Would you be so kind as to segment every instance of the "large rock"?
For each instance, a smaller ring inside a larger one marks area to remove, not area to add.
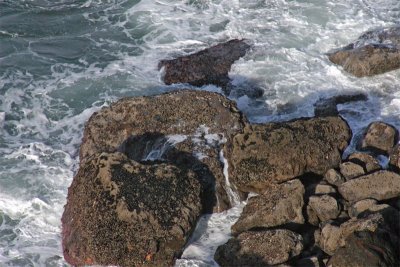
[[[165,73],[163,79],[166,84],[183,83],[188,83],[195,86],[201,86],[209,84],[212,84],[226,88],[229,82],[228,72],[229,72],[232,64],[237,60],[245,55],[250,46],[243,40],[234,39],[229,41],[187,56],[183,56],[175,59],[159,61],[159,69],[164,68]]]
[[[231,141],[234,135],[241,132],[245,124],[246,120],[238,110],[235,103],[219,94],[209,92],[190,90],[183,90],[155,96],[124,98],[93,114],[87,123],[84,131],[84,135],[80,151],[81,162],[85,161],[92,154],[102,152],[127,151],[137,151],[133,153],[128,153],[132,159],[138,161],[160,157],[176,165],[183,165],[176,160],[183,158],[173,155],[163,157],[162,153],[166,152],[164,147],[174,145],[179,152],[185,152],[185,156],[191,154],[196,156],[198,160],[191,161],[186,158],[185,165],[198,165],[199,161],[208,171],[192,166],[201,175],[207,174],[203,179],[215,185],[216,201],[215,211],[223,211],[231,206],[221,162],[221,153],[223,144]],[[158,155],[149,155],[158,150]],[[230,155],[228,150],[224,155]]]
[[[320,117],[322,118],[300,119],[290,122],[274,123],[270,123],[246,127],[243,134],[239,134],[234,137],[233,144],[233,148],[230,160],[232,180],[240,190],[248,192],[257,192],[261,193],[272,183],[280,183],[294,178],[308,172],[323,175],[328,169],[338,167],[341,161],[341,155],[343,151],[347,146],[351,138],[351,130],[345,121],[339,117]]]
[[[390,28],[366,32],[355,42],[343,48],[328,54],[329,60],[334,63],[343,66],[344,70],[358,77],[370,76],[387,72],[396,69],[400,67],[400,27],[393,27]]]
[[[277,230],[273,230],[253,232],[245,232],[236,237],[232,238],[225,244],[219,247],[218,248],[214,257],[217,263],[221,266],[268,266],[283,263],[300,254],[303,249],[303,241],[301,235],[289,230],[279,229]]]
[[[346,182],[342,184],[338,187],[339,192],[346,200],[350,202],[354,202],[368,198],[372,198],[378,200],[382,200],[394,198],[400,196],[400,175],[393,172],[387,171],[378,171]]]
[[[350,266],[359,267],[367,267],[374,266],[387,267],[400,266],[399,256],[397,254],[398,247],[389,241],[390,239],[387,233],[364,231],[352,233],[346,240],[346,246],[338,249],[337,251],[328,262],[327,267],[346,267]]]
[[[67,203],[62,218],[62,241],[65,260],[71,264],[80,266],[85,265],[151,266],[172,265],[174,261],[180,254],[202,211],[202,202],[201,197],[202,187],[198,176],[192,171],[178,168],[168,164],[158,164],[144,165],[128,159],[123,153],[103,153],[94,155],[82,164],[68,191]]]
[[[398,134],[398,130],[394,126],[387,124],[383,122],[374,122],[367,126],[364,136],[359,145],[359,148],[363,150],[369,150],[375,153],[380,154],[388,155],[392,149],[397,143],[399,140]]]
[[[261,227],[268,228],[290,223],[304,224],[304,218],[302,212],[302,210],[304,203],[303,196],[305,192],[304,186],[302,184],[299,180],[293,180],[279,185],[273,185],[261,195],[250,198],[241,215],[237,222],[232,227],[232,233],[237,234],[253,228],[257,228]]]

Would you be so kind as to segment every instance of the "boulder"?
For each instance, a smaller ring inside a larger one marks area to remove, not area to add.
[[[304,203],[303,196],[305,192],[304,187],[300,181],[296,179],[279,185],[273,185],[261,195],[250,198],[241,215],[237,222],[232,227],[232,234],[236,235],[247,230],[254,228],[268,228],[290,223],[304,224],[304,218],[302,212],[302,210]]]
[[[358,77],[377,75],[383,73],[400,68],[400,27],[393,27],[391,28],[382,29],[366,32],[355,42],[350,44],[343,48],[337,50],[328,54],[329,60],[334,63],[343,66],[344,70]]]
[[[381,167],[377,159],[370,155],[366,153],[355,152],[355,153],[350,154],[347,160],[351,162],[355,163],[363,167],[365,172],[365,173],[369,173],[380,170],[382,168]]]
[[[400,175],[393,172],[383,170],[376,172],[354,179],[350,180],[342,184],[338,188],[339,192],[346,200],[350,202],[354,202],[369,198],[372,198],[378,200],[382,200],[394,198],[400,196]]]
[[[327,265],[327,267],[345,267],[349,266],[360,267],[365,267],[376,266],[385,267],[400,266],[399,256],[397,254],[397,247],[389,241],[390,239],[387,233],[364,231],[351,233],[346,240],[346,246],[338,249],[336,253],[332,256]]]
[[[228,74],[234,62],[244,56],[250,47],[244,40],[239,40],[235,39],[227,42],[216,45],[196,53],[174,59],[160,61],[158,65],[159,69],[164,68],[164,73],[163,80],[168,85],[176,83],[187,83],[196,86],[200,86],[212,84],[225,88],[227,87],[230,80]]]
[[[303,249],[302,236],[289,230],[279,229],[277,230],[272,230],[252,232],[244,232],[236,237],[232,238],[225,244],[219,247],[216,252],[214,258],[217,263],[221,266],[268,266],[283,263],[300,254]]]
[[[369,150],[377,154],[381,154],[388,155],[392,149],[397,143],[399,140],[398,134],[398,130],[394,126],[387,124],[383,122],[372,122],[367,128],[361,141],[359,145],[359,149],[364,150]]]
[[[311,196],[309,200],[309,205],[315,212],[321,222],[324,222],[332,219],[336,219],[340,213],[341,210],[339,205],[334,197],[327,195],[324,195],[320,196]]]
[[[124,98],[93,114],[85,126],[83,139],[80,150],[80,156],[81,164],[94,153],[103,152],[126,151],[127,146],[131,152],[135,149],[136,153],[129,153],[137,162],[152,159],[167,151],[160,148],[175,146],[179,152],[185,152],[185,155],[195,155],[199,160],[192,161],[186,160],[185,166],[192,162],[196,164],[200,163],[208,169],[207,171],[199,171],[208,176],[202,178],[214,184],[216,193],[215,197],[217,204],[213,210],[220,211],[230,208],[231,204],[221,162],[223,158],[221,153],[223,144],[232,140],[233,136],[242,131],[247,121],[238,110],[235,103],[219,94],[209,92],[190,90],[181,90],[155,96],[151,96]],[[173,156],[164,156],[165,160],[169,159],[171,164],[180,165]],[[161,152],[157,155],[149,155],[153,150]],[[228,150],[224,155],[230,155]],[[193,165],[193,169],[200,169]]]
[[[341,173],[334,169],[329,169],[324,175],[324,180],[328,182],[330,184],[336,186],[338,186],[346,181],[344,177],[341,174]]]
[[[144,165],[129,159],[123,153],[108,153],[94,154],[81,165],[68,191],[67,203],[62,218],[62,240],[64,256],[67,262],[75,266],[90,265],[149,266],[172,265],[176,257],[180,255],[184,246],[191,234],[202,211],[202,204],[201,193],[203,189],[195,172],[164,163]]]
[[[262,193],[271,183],[278,183],[290,180],[303,174],[310,172],[321,175],[331,168],[338,167],[341,161],[341,155],[343,151],[348,145],[351,138],[351,130],[345,121],[339,117],[321,117],[317,118],[298,119],[291,122],[271,123],[256,125],[252,125],[245,128],[244,133],[236,135],[233,140],[233,147],[230,160],[232,182],[242,191]]]
[[[344,162],[339,165],[340,172],[345,179],[348,180],[361,176],[365,174],[364,168],[358,164],[354,163],[349,161],[350,162]]]

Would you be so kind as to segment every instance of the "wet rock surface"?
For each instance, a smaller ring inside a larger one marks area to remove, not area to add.
[[[262,125],[252,125],[246,128],[243,134],[239,134],[234,137],[232,155],[230,161],[232,168],[231,176],[234,183],[241,191],[250,192],[261,192],[272,183],[283,182],[292,179],[305,173],[310,172],[323,175],[328,169],[337,167],[341,161],[341,156],[343,151],[347,146],[351,138],[351,131],[346,122],[339,117],[320,117],[322,118],[301,119],[290,122],[276,123],[270,123]]]
[[[390,28],[375,30],[367,32],[360,36],[357,41],[333,52],[328,54],[329,61],[342,66],[344,70],[358,77],[369,76],[375,75],[398,69],[400,66],[400,27],[393,27]]]
[[[200,86],[212,84],[222,87],[229,94],[229,90],[228,85],[230,81],[228,74],[234,62],[244,56],[251,47],[243,40],[234,39],[227,42],[216,45],[196,53],[187,56],[183,56],[175,59],[167,60],[163,60],[159,62],[159,69],[164,68],[165,73],[163,78],[164,82],[168,85],[176,83],[187,83],[196,86]]]

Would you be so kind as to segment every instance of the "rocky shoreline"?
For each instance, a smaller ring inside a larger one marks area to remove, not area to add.
[[[357,144],[358,151],[342,158],[353,137],[349,124],[339,115],[336,105],[343,102],[367,100],[365,95],[339,96],[315,103],[315,117],[275,123],[251,124],[238,109],[235,102],[220,94],[195,90],[180,90],[155,96],[124,98],[93,114],[86,124],[80,152],[80,166],[68,191],[67,203],[62,218],[64,258],[72,265],[171,266],[180,256],[201,215],[226,210],[247,199],[247,203],[239,219],[232,227],[232,238],[216,250],[215,261],[221,266],[394,266],[400,265],[400,154],[398,129],[384,122],[378,121],[370,124]],[[234,40],[185,57],[160,62],[159,68],[164,68],[166,84],[179,82],[200,85],[212,83],[222,87],[227,95],[235,89],[229,85],[228,72],[234,61],[243,56],[251,47],[242,40]],[[392,30],[377,34],[379,40],[392,37],[399,31]],[[388,166],[381,166],[377,158],[380,154],[389,158]],[[355,68],[343,68],[348,71]]]

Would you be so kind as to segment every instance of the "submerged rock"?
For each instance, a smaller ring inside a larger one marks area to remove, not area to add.
[[[349,102],[362,101],[367,101],[368,99],[367,95],[360,93],[359,94],[345,95],[340,95],[331,97],[326,99],[324,98],[318,100],[314,105],[314,114],[318,117],[335,116],[339,115],[339,110],[338,112],[337,105],[340,104],[344,104]]]
[[[389,28],[371,31],[364,33],[357,41],[338,50],[328,54],[329,60],[334,63],[343,66],[344,70],[358,77],[369,76],[383,73],[400,68],[400,27]]]
[[[298,234],[289,230],[279,229],[277,230],[271,230],[252,232],[242,232],[239,236],[232,238],[225,244],[219,247],[216,252],[214,257],[216,262],[221,266],[269,266],[283,263],[300,254],[303,249],[303,238]]]
[[[196,86],[201,86],[211,84],[217,85],[226,89],[229,82],[229,78],[228,73],[231,69],[231,65],[237,60],[245,55],[250,46],[243,40],[234,39],[224,43],[219,44],[209,48],[193,54],[169,60],[164,60],[160,61],[158,67],[163,68],[165,73],[163,78],[164,82],[168,85],[176,83],[187,83]]]
[[[255,192],[262,193],[272,183],[277,183],[289,180],[308,172],[323,175],[328,170],[339,166],[342,153],[349,143],[351,138],[351,131],[347,123],[341,117],[319,117],[317,118],[299,119],[291,122],[271,123],[250,126],[245,128],[244,133],[236,135],[233,140],[233,147],[230,162],[232,167],[231,175],[233,183],[241,190],[247,192]]]
[[[201,195],[202,187],[198,177],[195,172],[163,163],[159,164],[144,165],[128,159],[123,153],[103,153],[94,155],[82,164],[68,191],[67,203],[62,218],[63,253],[65,258],[70,264],[79,266],[86,265],[150,266],[171,265],[180,254],[202,211],[202,204]]]

